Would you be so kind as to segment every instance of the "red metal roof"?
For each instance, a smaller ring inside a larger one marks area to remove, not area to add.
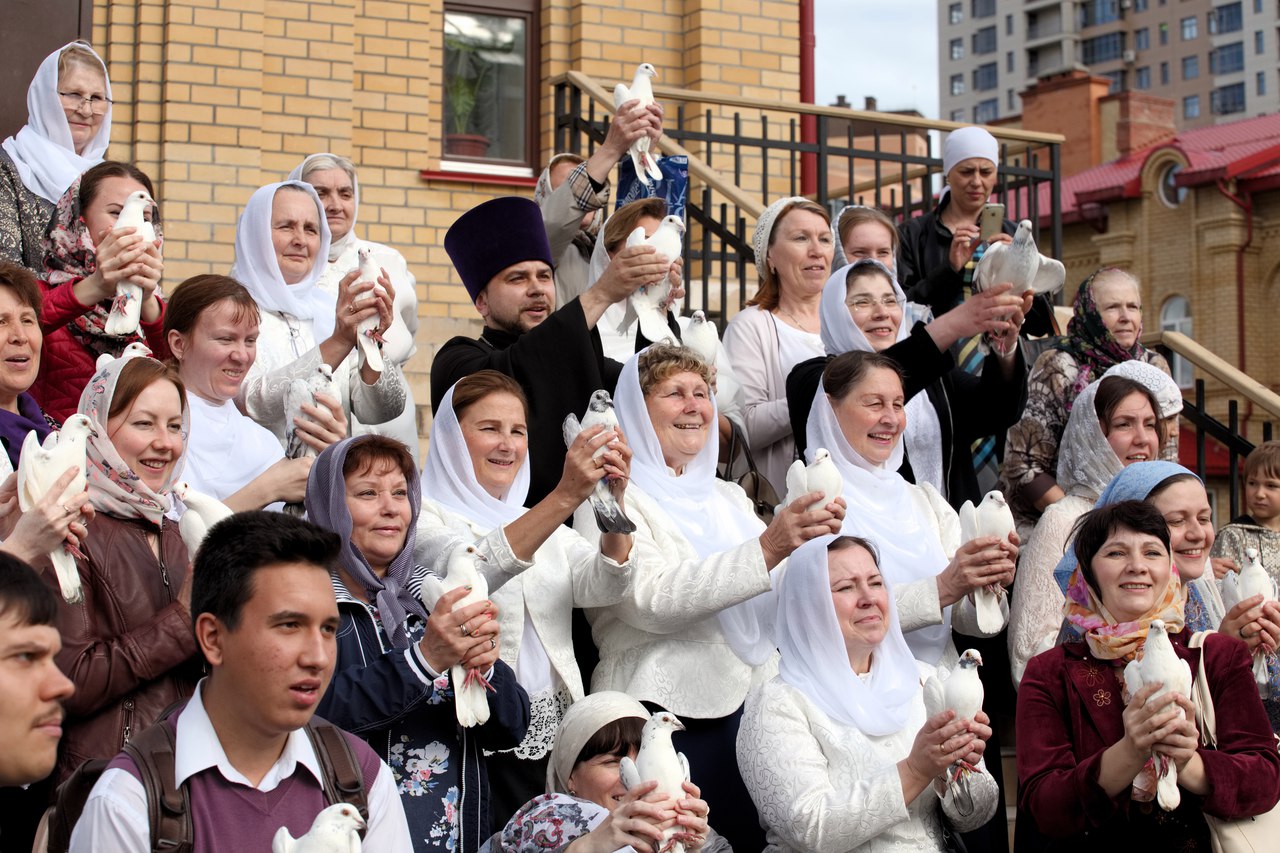
[[[1149,147],[1087,170],[1064,180],[1061,189],[1063,222],[1068,223],[1081,221],[1080,204],[1136,197],[1140,191],[1139,178],[1144,165],[1154,153],[1172,148],[1180,153],[1188,163],[1177,176],[1178,186],[1193,186],[1234,178],[1244,182],[1258,182],[1260,189],[1275,182],[1270,180],[1280,176],[1280,114],[1273,114],[1224,124],[1189,130]],[[1038,210],[1048,210],[1051,191],[1047,183],[1038,186]]]

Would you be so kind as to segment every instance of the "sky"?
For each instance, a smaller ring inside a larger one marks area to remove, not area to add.
[[[937,0],[815,0],[816,53],[815,62],[816,103],[830,105],[840,93],[856,108],[862,108],[865,96],[877,97],[878,109],[884,111],[915,109],[928,118],[938,119]]]

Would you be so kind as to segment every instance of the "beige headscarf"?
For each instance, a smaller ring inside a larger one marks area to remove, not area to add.
[[[568,779],[572,772],[578,756],[591,738],[604,726],[616,720],[632,717],[648,720],[651,714],[640,702],[628,695],[617,691],[605,691],[588,695],[571,706],[561,721],[547,768],[547,793],[569,793]]]

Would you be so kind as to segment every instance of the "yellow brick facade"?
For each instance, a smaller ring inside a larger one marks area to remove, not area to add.
[[[530,187],[422,179],[421,170],[439,170],[442,154],[443,0],[102,0],[95,5],[94,45],[106,59],[114,88],[112,157],[132,161],[154,178],[166,223],[166,284],[171,287],[193,274],[228,271],[233,260],[236,219],[253,189],[282,178],[308,154],[326,150],[349,156],[358,165],[362,197],[357,228],[361,235],[402,250],[418,280],[420,311],[419,352],[408,369],[422,416],[428,397],[427,372],[436,347],[452,335],[476,333],[478,319],[443,250],[443,234],[460,213],[495,194],[531,194]],[[664,84],[724,94],[794,100],[798,99],[798,3],[737,0],[629,0],[624,6],[603,0],[544,3],[540,13],[540,159],[549,157],[554,104],[549,79],[570,69],[584,70],[607,86],[630,78],[639,61],[654,63]]]

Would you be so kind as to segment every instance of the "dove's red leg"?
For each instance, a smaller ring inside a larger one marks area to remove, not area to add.
[[[463,686],[465,687],[475,683],[479,683],[487,690],[491,692],[497,692],[478,669],[468,669],[467,673],[464,679]]]

